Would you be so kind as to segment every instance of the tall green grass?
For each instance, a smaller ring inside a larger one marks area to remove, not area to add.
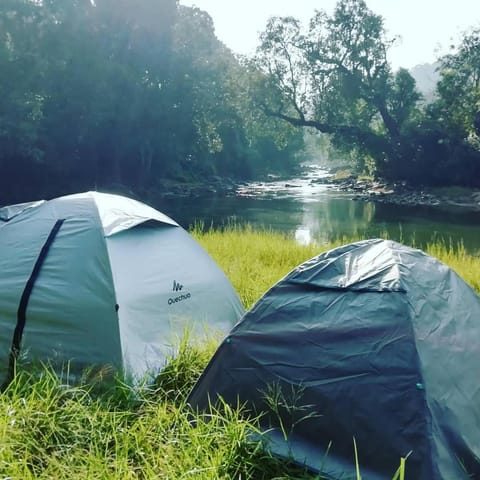
[[[304,246],[297,244],[293,238],[267,230],[255,230],[249,226],[243,227],[231,226],[224,230],[212,230],[204,231],[198,227],[192,231],[192,234],[212,256],[224,271],[238,293],[245,307],[248,308],[260,298],[262,294],[284,276],[298,264],[327,248],[327,246],[320,247],[312,245]]]
[[[480,257],[471,255],[467,252],[462,244],[455,244],[436,241],[432,241],[427,245],[426,252],[452,268],[455,272],[479,294],[480,294]]]
[[[204,353],[183,344],[171,367],[162,375],[158,385],[133,389],[117,377],[107,385],[92,384],[73,387],[62,384],[55,374],[46,367],[33,373],[20,372],[6,391],[0,397],[0,479],[69,479],[173,479],[229,479],[312,478],[305,470],[274,458],[260,448],[259,443],[251,440],[251,433],[256,431],[256,420],[246,418],[239,410],[224,405],[221,412],[213,411],[207,415],[193,414],[185,404],[186,389],[184,383],[191,384],[198,377],[205,362]]]
[[[245,307],[250,308],[255,301],[269,288],[299,264],[325,251],[340,245],[360,240],[360,238],[344,238],[328,244],[321,244],[299,245],[293,237],[267,230],[255,230],[250,227],[238,227],[232,226],[223,231],[217,230],[203,231],[199,226],[191,232],[223,269],[239,294]],[[480,294],[480,257],[468,254],[462,244],[454,244],[432,239],[425,251],[450,267]],[[415,239],[403,242],[415,248]]]
[[[47,367],[32,371],[20,370],[5,393],[0,395],[0,478],[21,479],[158,479],[179,480],[184,479],[215,480],[276,479],[319,479],[298,467],[270,456],[248,434],[256,429],[256,420],[247,418],[238,410],[227,406],[206,416],[194,415],[185,404],[186,395],[213,353],[216,343],[208,342],[199,346],[187,338],[181,342],[155,384],[132,389],[120,378],[113,378],[106,383],[99,380],[101,375],[86,375],[84,384],[72,387],[65,384]],[[239,293],[247,309],[269,288],[299,263],[335,245],[300,246],[291,238],[273,232],[233,227],[221,232],[196,229],[193,233],[222,267]],[[463,248],[432,242],[427,251],[451,266],[479,292],[480,259],[470,256]],[[392,476],[396,479],[408,478],[408,462],[399,458],[400,467],[392,465]],[[351,478],[361,478],[361,458],[358,458],[359,468],[352,468]]]

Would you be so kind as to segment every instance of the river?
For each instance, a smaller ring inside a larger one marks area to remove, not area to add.
[[[209,228],[233,224],[240,225],[249,224],[257,228],[266,228],[286,233],[296,238],[299,243],[306,244],[312,242],[324,243],[344,237],[350,238],[355,237],[370,238],[383,236],[423,248],[429,242],[437,238],[455,244],[461,242],[469,253],[480,256],[480,212],[457,208],[400,205],[354,200],[354,195],[339,191],[329,185],[315,183],[316,178],[328,175],[326,171],[316,168],[301,178],[263,183],[252,183],[244,186],[234,196],[184,197],[164,199],[157,207],[187,229],[198,222]]]

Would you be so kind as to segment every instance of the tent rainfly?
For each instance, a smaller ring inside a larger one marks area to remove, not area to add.
[[[4,207],[0,211],[0,382],[6,386],[11,377],[15,359],[19,356],[44,361],[48,360],[59,367],[68,361],[73,374],[86,366],[111,366],[124,372],[134,380],[161,368],[176,336],[181,336],[185,328],[227,332],[244,313],[239,299],[227,278],[213,260],[189,234],[170,218],[149,206],[125,197],[97,192],[88,192],[54,199]]]
[[[362,476],[371,480],[391,480],[402,458],[406,456],[406,477],[418,480],[457,480],[480,479],[480,297],[447,266],[422,252],[391,241],[375,239],[351,244],[324,253],[299,266],[269,290],[232,330],[223,342],[189,396],[189,402],[195,408],[206,411],[218,396],[231,405],[244,404],[256,413],[264,412],[261,422],[268,448],[335,479],[354,477],[354,438],[357,448]]]

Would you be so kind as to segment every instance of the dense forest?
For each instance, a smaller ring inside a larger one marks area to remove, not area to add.
[[[62,0],[1,0],[0,8],[0,203],[19,201],[90,189],[120,189],[126,187],[140,196],[161,188],[165,177],[180,181],[196,177],[229,176],[236,178],[251,178],[273,168],[286,171],[296,164],[295,154],[302,146],[302,132],[279,121],[271,121],[255,108],[246,88],[250,74],[224,45],[216,39],[211,18],[201,10],[179,6],[174,0]]]
[[[207,12],[179,5],[175,0],[4,0],[0,1],[0,204],[43,198],[89,189],[128,190],[143,198],[163,188],[166,179],[182,182],[217,177],[249,179],[270,173],[292,173],[304,157],[304,127],[319,134],[337,156],[349,159],[356,171],[417,184],[480,186],[480,28],[471,28],[449,54],[438,60],[440,79],[432,99],[423,99],[407,69],[393,71],[388,61],[388,50],[397,39],[386,36],[382,18],[369,10],[363,0],[340,0],[331,16],[318,10],[305,30],[295,18],[271,18],[267,25],[254,58],[237,57],[216,38],[213,23]]]

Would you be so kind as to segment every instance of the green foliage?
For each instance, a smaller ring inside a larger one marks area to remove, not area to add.
[[[476,122],[480,117],[480,62],[479,58],[480,44],[478,28],[466,34],[458,47],[452,47],[452,52],[440,59],[440,72],[441,78],[437,86],[436,97],[434,101],[426,106],[423,114],[414,113],[405,125],[404,134],[414,147],[404,162],[398,166],[395,173],[397,177],[401,177],[418,184],[443,185],[462,185],[476,187],[480,186],[480,137],[476,127]]]
[[[480,145],[479,34],[478,27],[466,35],[457,50],[441,59],[441,80],[438,87],[437,99],[432,105],[425,105],[409,72],[403,68],[393,74],[387,58],[388,50],[396,40],[387,37],[382,18],[369,10],[364,0],[339,0],[332,15],[317,10],[306,31],[293,17],[271,19],[267,25],[257,57],[257,67],[266,73],[265,90],[259,89],[260,104],[266,113],[298,127],[312,127],[331,136],[331,143],[343,157],[349,160],[359,173],[370,172],[373,159],[375,175],[392,180],[406,180],[413,184],[447,185],[456,184],[480,186]]]
[[[159,179],[196,177],[202,179],[216,174],[246,179],[271,170],[290,171],[298,163],[293,152],[302,147],[302,135],[290,128],[275,129],[265,117],[253,112],[249,86],[254,77],[216,37],[212,20],[206,12],[178,5],[177,0],[96,0],[73,0],[40,2],[32,0],[6,0],[0,3],[0,67],[3,73],[0,85],[0,176],[1,204],[93,188],[128,189],[142,196],[159,186]]]
[[[196,380],[200,375],[216,349],[218,345],[218,340],[211,336],[205,336],[205,338],[193,340],[188,330],[181,339],[178,339],[178,347],[167,360],[165,368],[158,374],[152,387],[155,392],[155,396],[159,395],[163,398],[181,405],[192,388]]]
[[[364,0],[339,0],[332,16],[318,10],[305,30],[294,17],[270,19],[255,59],[238,58],[216,38],[211,17],[204,11],[179,5],[176,0],[99,0],[95,2],[88,0],[5,0],[0,3],[0,67],[3,74],[0,83],[0,204],[96,188],[132,192],[140,197],[154,196],[165,179],[207,179],[212,176],[252,178],[269,173],[293,173],[298,168],[305,139],[298,126],[307,126],[329,135],[329,146],[355,166],[357,171],[414,183],[480,185],[480,155],[479,28],[466,33],[461,43],[441,60],[441,77],[435,102],[424,106],[411,76],[404,68],[393,74],[386,55],[396,39],[387,37],[382,17],[369,10]]]
[[[271,18],[262,37],[262,42],[257,59],[258,66],[270,74],[271,92],[277,91],[277,95],[264,96],[263,107],[267,113],[287,121],[296,126],[309,126],[332,135],[333,144],[344,151],[354,150],[360,155],[370,155],[376,158],[379,169],[386,170],[382,163],[385,159],[396,160],[403,154],[398,147],[402,145],[400,130],[418,98],[413,81],[407,72],[403,71],[394,78],[386,57],[388,48],[394,42],[386,37],[382,18],[369,10],[364,0],[340,0],[331,16],[322,11],[317,11],[310,23],[308,31],[303,32],[300,23],[292,18]]]
[[[398,125],[402,128],[409,122],[413,121],[421,116],[418,103],[421,98],[421,96],[416,89],[415,81],[408,71],[407,69],[400,68],[393,77],[391,87],[391,93],[387,101],[388,101],[390,110]]]
[[[480,36],[478,28],[466,33],[459,47],[452,47],[453,52],[440,59],[440,70],[441,78],[437,87],[436,98],[426,109],[425,119],[418,125],[416,131],[412,131],[412,136],[418,145],[412,166],[417,168],[419,178],[430,180],[426,183],[442,185],[467,185],[476,187],[480,186],[480,130],[476,127],[480,116]]]
[[[437,92],[439,97],[433,108],[437,110],[436,114],[440,116],[443,124],[447,127],[448,131],[453,132],[465,138],[475,134],[474,120],[476,115],[480,110],[480,28],[476,28],[465,34],[461,44],[451,53],[442,58],[440,67],[441,79],[438,85]]]

